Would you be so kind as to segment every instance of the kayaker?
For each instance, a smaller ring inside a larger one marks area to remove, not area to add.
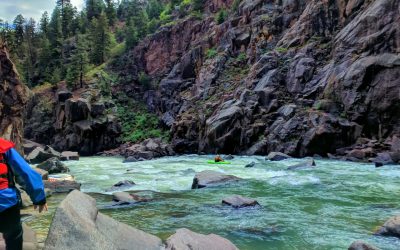
[[[214,159],[215,162],[223,162],[224,161],[220,155],[216,155]]]
[[[14,148],[14,143],[0,138],[0,233],[2,233],[6,246],[6,250],[22,250],[23,244],[23,231],[21,223],[20,208],[20,196],[19,192],[15,186],[15,181],[14,172],[18,174],[22,179],[26,187],[26,191],[29,195],[34,205],[35,209],[39,208],[39,212],[48,211],[43,183],[41,175],[32,169],[28,164]]]

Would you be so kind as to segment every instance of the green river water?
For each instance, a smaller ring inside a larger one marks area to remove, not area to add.
[[[210,156],[187,155],[178,157],[167,157],[150,161],[123,164],[121,158],[91,157],[82,157],[80,161],[66,163],[78,182],[82,183],[82,190],[96,198],[100,211],[115,219],[165,239],[174,233],[176,229],[184,227],[203,234],[215,233],[227,238],[241,249],[285,249],[346,249],[355,240],[360,239],[383,249],[400,249],[400,240],[392,237],[379,237],[373,235],[374,230],[392,216],[400,213],[400,166],[389,166],[377,169],[371,164],[362,164],[347,162],[324,160],[316,160],[317,168],[292,171],[285,170],[289,166],[305,160],[300,159],[275,162],[265,161],[263,157],[236,157],[230,165],[218,165],[206,164]],[[133,180],[137,185],[132,189],[155,199],[151,202],[139,204],[131,207],[114,209],[107,208],[112,198],[105,190],[120,180]],[[241,177],[243,181],[218,187],[190,190],[195,173],[203,170],[214,170]],[[26,222],[37,231],[41,240],[45,238],[56,206],[65,196],[55,195],[48,200],[51,206],[50,212],[44,215],[34,214]],[[220,203],[223,198],[234,194],[238,194],[256,199],[263,206],[260,208],[233,209]],[[246,164],[253,161],[257,163],[254,168],[243,168]]]

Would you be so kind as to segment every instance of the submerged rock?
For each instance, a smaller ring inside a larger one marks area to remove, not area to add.
[[[128,204],[140,202],[147,202],[152,200],[153,199],[146,198],[135,194],[131,194],[127,192],[115,192],[117,193],[113,193],[113,200],[122,204],[124,204],[128,203]]]
[[[266,160],[275,161],[279,161],[291,158],[289,155],[279,152],[271,152],[271,154],[270,152],[266,158]]]
[[[379,249],[360,240],[356,240],[358,241],[353,242],[348,249],[349,250],[379,250]]]
[[[220,236],[213,234],[205,235],[193,232],[185,228],[182,228],[177,230],[175,234],[169,237],[166,242],[166,250],[223,250],[239,250],[236,246],[228,240]]]
[[[65,166],[58,158],[54,157],[53,157],[37,165],[37,168],[47,171],[49,174],[60,173],[66,173],[70,171],[68,167]]]
[[[254,167],[256,163],[254,162],[252,162],[248,164],[244,167],[246,168],[250,168]]]
[[[230,155],[228,155],[224,158],[227,160],[231,160],[234,159],[234,156]]]
[[[386,221],[382,227],[376,232],[377,235],[388,236],[392,236],[400,238],[400,214],[399,216],[395,216]]]
[[[224,184],[229,182],[241,180],[241,178],[232,175],[228,175],[220,173],[215,171],[210,170],[206,170],[196,174],[193,180],[192,187],[192,189],[196,189]]]
[[[240,195],[234,195],[223,199],[222,202],[224,204],[229,205],[235,208],[248,207],[259,206],[260,204],[255,200],[250,198],[244,197]]]
[[[393,163],[395,163],[392,159],[390,154],[386,152],[382,152],[384,153],[378,153],[376,157],[372,160],[375,164],[376,167],[381,167],[385,165],[395,164]]]
[[[315,167],[316,165],[316,164],[313,158],[309,159],[305,162],[299,163],[288,167],[287,170],[296,170],[308,168]]]
[[[96,206],[96,201],[91,197],[78,191],[73,191],[63,200],[57,209],[53,219],[45,245],[44,250],[67,250],[72,249],[76,250],[105,249],[126,249],[139,250],[143,249],[150,250],[158,250],[162,249],[162,242],[159,238],[119,222],[99,212]]]
[[[125,181],[120,181],[112,186],[112,187],[106,190],[108,192],[110,192],[118,190],[127,189],[133,187],[135,185],[136,185],[133,181],[127,180],[123,180]]]

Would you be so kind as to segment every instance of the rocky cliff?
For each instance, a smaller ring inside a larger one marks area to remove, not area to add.
[[[346,154],[355,149],[362,151],[364,158],[376,156],[376,152],[397,150],[393,145],[400,133],[400,3],[396,0],[243,0],[235,11],[232,7],[232,1],[209,0],[207,4],[206,14],[201,18],[190,16],[173,25],[164,27],[155,34],[147,38],[123,58],[124,64],[118,66],[125,84],[119,87],[137,98],[137,74],[143,71],[150,75],[157,87],[144,93],[146,103],[151,110],[158,113],[171,132],[175,152],[191,152],[265,154],[271,151],[279,151],[296,156],[319,154],[325,156],[329,153]],[[215,13],[222,8],[229,10],[229,17],[221,25],[215,22]]]
[[[6,48],[1,45],[0,48],[0,137],[13,141],[16,145],[17,149],[21,152],[23,131],[23,112],[28,99],[28,90],[21,82],[16,69],[10,58]]]
[[[121,128],[115,117],[110,110],[114,107],[113,103],[103,99],[102,95],[95,88],[88,86],[73,93],[66,90],[65,86],[44,86],[35,90],[27,106],[25,117],[25,138],[32,140],[36,142],[52,146],[57,150],[64,151],[66,150],[77,151],[82,155],[92,155],[101,151],[114,148],[120,146],[119,136],[121,132]]]

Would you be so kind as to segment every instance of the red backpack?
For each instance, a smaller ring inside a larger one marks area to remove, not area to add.
[[[6,189],[15,186],[14,177],[12,170],[7,163],[4,157],[6,152],[15,146],[12,142],[0,138],[0,190]]]

